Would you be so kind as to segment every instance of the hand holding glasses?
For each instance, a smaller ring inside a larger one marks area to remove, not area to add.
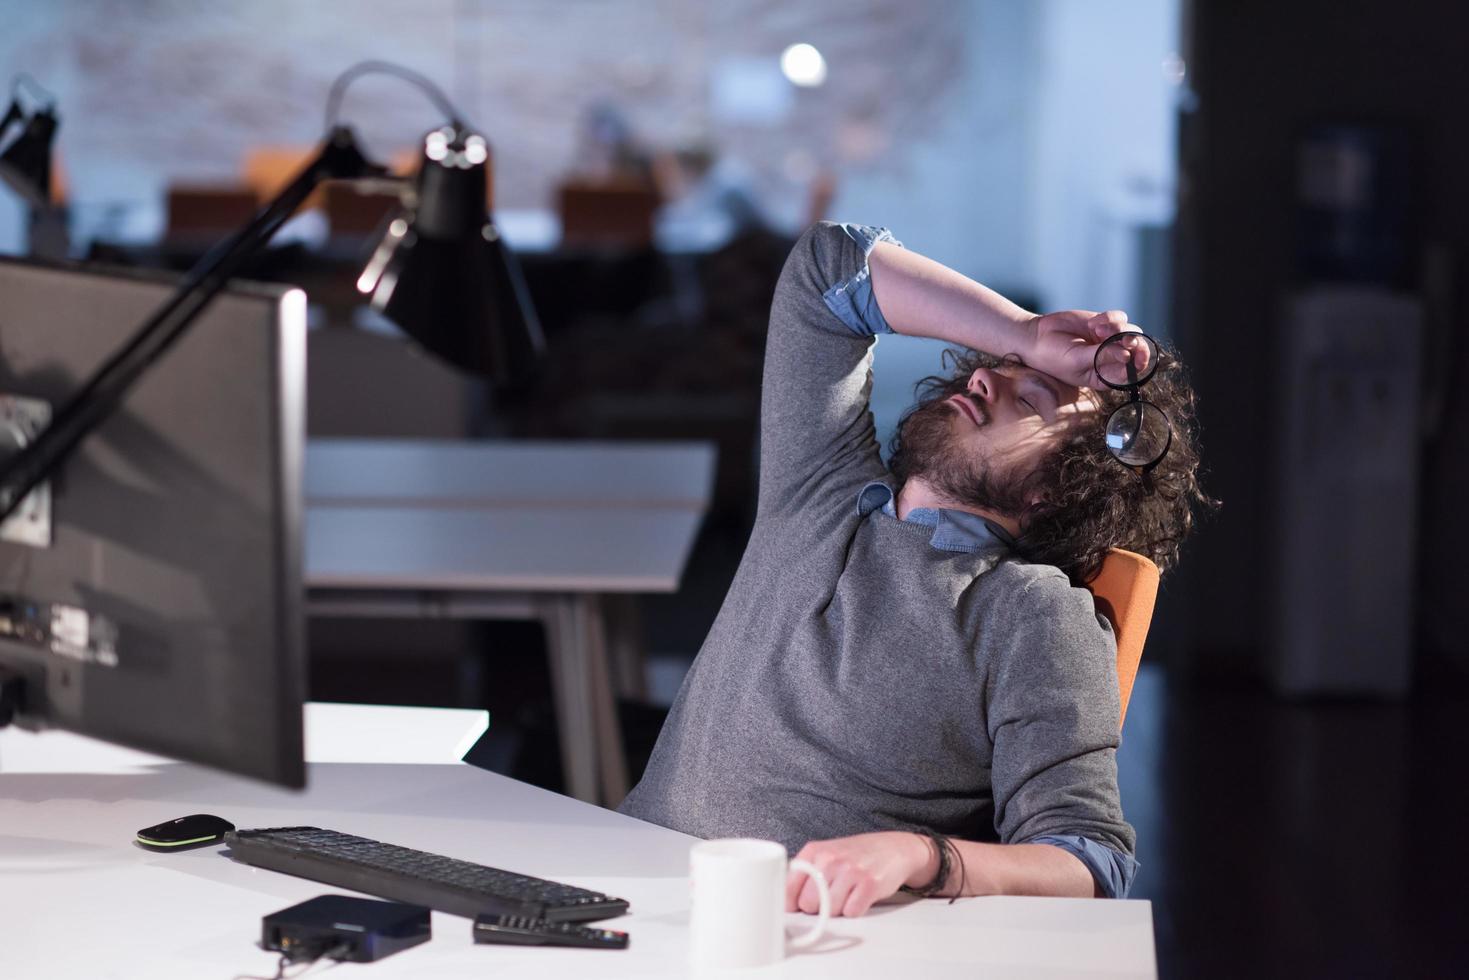
[[[1094,359],[1096,377],[1109,388],[1129,393],[1129,401],[1115,409],[1108,416],[1105,429],[1105,441],[1110,454],[1121,463],[1135,469],[1145,477],[1167,454],[1172,442],[1172,426],[1166,414],[1156,406],[1140,397],[1139,390],[1153,375],[1160,359],[1157,342],[1141,332],[1127,331],[1111,335],[1098,346]]]

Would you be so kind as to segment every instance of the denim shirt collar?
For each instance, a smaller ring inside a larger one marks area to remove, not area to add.
[[[970,553],[993,548],[1013,549],[1016,541],[1004,528],[976,514],[944,508],[913,508],[903,520],[933,528],[929,544],[939,550]],[[860,516],[867,517],[876,509],[896,519],[895,494],[891,487],[881,481],[874,481],[863,487],[857,498],[857,509]]]

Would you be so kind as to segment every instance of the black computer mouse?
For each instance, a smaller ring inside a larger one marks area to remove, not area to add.
[[[136,843],[146,849],[158,851],[175,851],[186,850],[219,842],[225,833],[235,829],[234,825],[220,817],[208,814],[193,814],[139,830],[136,835]]]

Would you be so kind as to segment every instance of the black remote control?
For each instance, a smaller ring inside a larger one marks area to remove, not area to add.
[[[573,923],[549,922],[542,918],[508,914],[483,914],[476,917],[473,926],[474,943],[481,944],[547,945],[603,949],[627,949],[629,941],[628,933],[582,926]]]

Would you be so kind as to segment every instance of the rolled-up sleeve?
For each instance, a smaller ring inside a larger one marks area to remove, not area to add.
[[[1108,846],[1083,837],[1060,835],[1050,835],[1031,839],[1028,844],[1047,844],[1061,848],[1081,860],[1092,875],[1102,893],[1109,898],[1126,898],[1130,892],[1138,867],[1138,862],[1131,856]]]
[[[858,336],[870,336],[894,332],[887,322],[875,298],[868,264],[864,261],[862,267],[852,275],[831,286],[823,295],[823,300],[842,325]],[[897,240],[887,228],[848,223],[835,226],[860,247],[864,260],[879,242],[888,242],[901,247],[902,243]]]
[[[786,262],[773,299],[763,375],[761,414],[760,517],[772,517],[803,505],[815,491],[854,495],[863,484],[884,474],[868,403],[871,386],[871,351],[879,315],[874,301],[862,298],[867,275],[866,255],[877,241],[892,237],[882,229],[820,222],[801,235]]]

